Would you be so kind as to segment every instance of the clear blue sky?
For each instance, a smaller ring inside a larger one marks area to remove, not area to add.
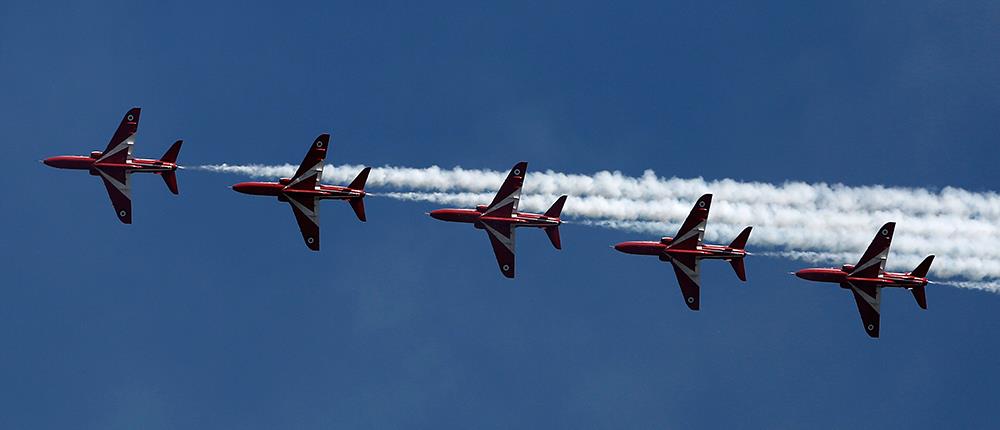
[[[1000,127],[1000,7],[994,2],[842,2],[821,8],[801,2],[659,2],[607,5],[602,2],[407,3],[392,2],[276,4],[177,2],[0,2],[0,116],[7,195],[0,202],[4,233],[0,248],[0,428],[192,429],[239,428],[943,428],[995,428],[1000,296],[934,285],[928,292],[930,309],[922,312],[905,291],[887,291],[883,301],[882,340],[864,336],[851,295],[835,286],[805,283],[786,274],[804,263],[760,257],[748,261],[750,282],[742,286],[724,263],[704,265],[701,312],[686,310],[668,265],[608,249],[609,244],[643,236],[573,224],[563,227],[564,251],[553,251],[540,231],[519,234],[517,281],[500,277],[483,232],[425,217],[433,205],[371,198],[366,225],[356,221],[345,203],[323,203],[323,252],[308,252],[284,203],[232,193],[227,186],[244,178],[194,171],[180,172],[181,196],[172,196],[155,176],[137,176],[133,182],[135,225],[117,223],[100,181],[81,172],[57,171],[37,163],[43,157],[102,149],[128,107],[144,107],[136,154],[157,157],[178,137],[186,140],[181,163],[298,162],[317,133],[333,131],[331,162],[505,169],[522,158],[537,168],[582,173],[612,168],[635,175],[650,167],[662,175],[771,181],[797,180],[996,190]]]

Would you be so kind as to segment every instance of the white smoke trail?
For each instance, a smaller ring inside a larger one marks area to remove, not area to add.
[[[939,190],[876,186],[851,187],[839,184],[788,182],[781,184],[719,180],[660,178],[648,169],[641,177],[630,177],[617,172],[602,171],[591,175],[567,174],[552,171],[532,172],[526,179],[520,207],[526,210],[543,211],[561,194],[570,194],[563,213],[588,224],[655,235],[673,235],[699,195],[709,192],[715,194],[707,239],[725,244],[747,225],[755,225],[750,247],[773,248],[784,257],[813,262],[838,263],[855,262],[881,224],[891,220],[898,223],[889,263],[890,269],[910,270],[931,252],[939,255],[931,272],[938,277],[966,279],[958,286],[1000,291],[990,280],[1000,276],[1000,195],[994,192],[974,192],[950,187]],[[467,207],[488,202],[508,172],[462,168],[444,169],[434,166],[427,168],[384,167],[372,169],[368,183],[370,187],[399,191],[378,194],[393,198]],[[286,165],[275,166],[253,165],[236,166],[224,165],[200,166],[204,170],[260,177],[291,176],[298,166]],[[332,183],[348,183],[363,166],[327,166],[323,178]]]

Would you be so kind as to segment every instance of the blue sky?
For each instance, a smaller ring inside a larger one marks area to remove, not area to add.
[[[397,4],[391,2],[266,4],[5,2],[0,5],[0,111],[6,143],[2,158],[11,194],[1,200],[3,289],[0,298],[0,428],[445,428],[994,427],[999,296],[949,287],[931,287],[925,312],[903,291],[887,291],[882,302],[882,340],[865,337],[851,296],[835,286],[807,283],[786,275],[802,262],[760,257],[748,261],[749,282],[742,286],[724,263],[704,265],[701,312],[686,310],[669,267],[654,260],[617,254],[607,245],[644,236],[574,224],[563,227],[564,251],[553,251],[540,231],[519,234],[517,281],[500,277],[483,233],[466,226],[441,223],[423,215],[435,205],[371,198],[367,224],[358,223],[343,202],[323,203],[323,252],[307,251],[286,205],[226,189],[244,178],[196,171],[180,172],[180,196],[170,195],[157,177],[139,176],[133,182],[135,225],[118,224],[100,182],[82,172],[55,171],[37,163],[43,157],[102,149],[128,107],[143,106],[136,154],[158,157],[174,139],[186,139],[180,163],[297,163],[316,134],[333,131],[332,163],[505,169],[522,158],[538,169],[583,173],[609,169],[636,175],[651,167],[661,175],[770,181],[794,180],[996,190],[1000,104],[1000,36],[996,31],[1000,7],[990,2],[950,3],[911,1],[814,6],[796,2],[641,3],[537,2]]]

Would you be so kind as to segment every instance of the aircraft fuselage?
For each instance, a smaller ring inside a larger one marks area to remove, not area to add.
[[[630,241],[617,244],[613,247],[618,251],[629,254],[667,257],[671,254],[688,254],[700,259],[724,259],[728,260],[736,258],[741,258],[746,255],[746,251],[741,249],[736,249],[725,246],[706,244],[701,245],[695,249],[667,249],[672,241],[671,237],[663,237],[660,242],[646,241]]]
[[[110,168],[120,168],[124,169],[129,173],[141,172],[154,173],[158,173],[172,171],[176,171],[178,168],[177,164],[154,159],[150,159],[134,158],[122,163],[98,162],[102,152],[96,151],[90,156],[58,156],[47,158],[42,162],[49,166],[62,169],[87,170],[94,175],[99,175],[94,169],[99,167]]]
[[[557,218],[552,218],[539,214],[524,212],[514,212],[511,217],[498,217],[484,216],[481,210],[457,209],[440,209],[429,212],[429,215],[433,218],[449,222],[472,223],[477,228],[483,229],[482,222],[487,221],[494,223],[505,223],[510,224],[514,227],[536,227],[541,228],[557,226],[561,224],[561,220]]]
[[[282,201],[284,194],[295,194],[301,196],[310,196],[322,200],[328,199],[333,200],[347,200],[364,197],[367,194],[362,190],[357,190],[345,187],[318,184],[314,189],[305,189],[307,190],[287,188],[290,179],[284,178],[277,182],[243,182],[232,186],[233,190],[244,194],[270,196],[277,197]]]
[[[906,288],[908,289],[925,286],[929,281],[925,278],[921,278],[904,273],[884,272],[878,278],[864,277],[852,277],[848,274],[853,270],[853,266],[847,265],[843,268],[809,268],[800,270],[794,274],[800,278],[811,281],[819,282],[834,283],[841,285],[849,283],[859,286],[886,287]]]

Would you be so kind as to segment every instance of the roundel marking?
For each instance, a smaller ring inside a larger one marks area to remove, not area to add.
[[[872,324],[868,324],[867,326],[867,330],[871,331],[874,330],[874,325]]]
[[[887,229],[883,229],[881,233],[883,236],[887,236],[888,235],[888,231]]]
[[[522,172],[518,169],[514,169],[514,175],[520,175],[521,173]]]
[[[316,147],[321,147],[323,146],[323,142],[321,140],[317,140],[316,143]]]
[[[120,217],[125,217],[127,214],[128,213],[124,210],[121,210],[119,213]]]
[[[128,116],[127,114],[127,120],[129,121],[133,121],[134,118],[133,115],[129,114]]]
[[[694,303],[694,298],[692,297],[688,297],[687,300],[688,303]]]
[[[705,202],[703,201],[699,201],[698,204],[699,207],[703,207],[705,206]]]
[[[307,241],[307,243],[311,244],[315,241],[313,237],[310,237],[306,239]]]
[[[504,271],[508,271],[510,270],[510,266],[505,264],[506,265],[502,265],[504,266],[502,267]]]

